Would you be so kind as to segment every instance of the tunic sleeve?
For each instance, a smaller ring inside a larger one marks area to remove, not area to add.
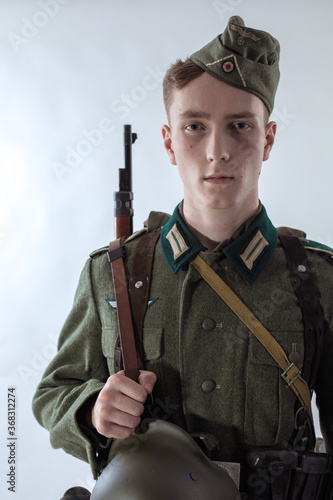
[[[80,422],[79,411],[88,400],[102,389],[109,375],[107,363],[102,351],[101,340],[101,323],[93,290],[92,271],[93,260],[89,259],[86,264],[81,274],[72,309],[64,325],[59,338],[58,352],[46,370],[33,398],[33,411],[38,422],[50,432],[51,445],[55,448],[63,448],[65,452],[90,463],[95,478],[97,474],[96,454],[99,449],[108,447],[110,440],[88,429]]]

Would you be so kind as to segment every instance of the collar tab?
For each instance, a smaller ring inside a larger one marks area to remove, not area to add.
[[[262,207],[260,214],[244,233],[239,236],[236,240],[226,247],[221,249],[232,263],[235,268],[250,285],[256,280],[272,255],[276,247],[278,239],[278,234],[276,229],[270,220],[264,207]]]
[[[206,249],[195,236],[191,232],[179,213],[178,205],[174,211],[172,216],[162,229],[161,236],[161,244],[164,255],[169,266],[173,273],[176,274],[183,265],[187,263],[190,259],[201,251]]]

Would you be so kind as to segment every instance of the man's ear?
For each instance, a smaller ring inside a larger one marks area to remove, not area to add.
[[[275,136],[277,128],[277,126],[276,122],[272,121],[266,125],[266,127],[265,148],[264,149],[263,161],[264,161],[268,160],[270,153],[271,150],[274,144]]]
[[[162,134],[163,138],[164,146],[168,154],[171,164],[176,165],[176,161],[175,154],[172,148],[171,130],[169,126],[167,125],[163,125],[162,130]]]

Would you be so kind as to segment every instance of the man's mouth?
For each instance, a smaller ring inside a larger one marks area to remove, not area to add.
[[[229,175],[223,174],[214,174],[204,178],[204,181],[209,183],[212,184],[216,184],[223,185],[231,183],[234,179],[234,177]]]

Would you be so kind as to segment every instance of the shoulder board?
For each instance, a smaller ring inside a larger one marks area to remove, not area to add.
[[[301,238],[305,238],[306,237],[306,233],[303,231],[298,229],[282,226],[281,227],[277,227],[277,230],[279,234],[283,234],[291,236],[296,236]]]
[[[166,213],[162,212],[151,211],[148,218],[144,223],[147,228],[149,232],[153,231],[162,227],[166,224],[171,217],[171,215]]]
[[[89,254],[90,258],[95,258],[103,254],[108,251],[109,247],[108,246],[104,246],[106,247],[103,247],[94,251]]]
[[[144,223],[144,228],[134,233],[128,237],[125,241],[125,243],[129,242],[146,233],[147,232],[152,232],[160,228],[170,219],[170,215],[166,213],[161,212],[151,211],[148,218]]]
[[[146,233],[147,231],[147,229],[145,228],[142,229],[135,232],[131,235],[125,240],[125,243],[129,242]]]
[[[297,229],[286,227],[278,227],[277,229],[278,233],[287,234],[285,235],[295,236],[299,238],[303,245],[307,250],[319,252],[323,254],[323,255],[327,255],[333,258],[333,249],[328,246],[312,240],[307,239],[305,232]]]
[[[333,249],[325,245],[318,242],[306,239],[300,238],[300,239],[304,246],[307,250],[319,252],[327,255],[333,258]]]

